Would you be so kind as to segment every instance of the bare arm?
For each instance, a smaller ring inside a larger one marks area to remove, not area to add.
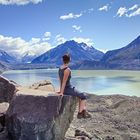
[[[70,71],[71,70],[67,69],[64,71],[64,75],[61,88],[60,89],[60,94],[63,95],[66,84],[68,77],[70,73]]]
[[[60,93],[61,85],[62,87],[60,78],[59,76],[59,84],[60,82],[59,91],[56,93]]]

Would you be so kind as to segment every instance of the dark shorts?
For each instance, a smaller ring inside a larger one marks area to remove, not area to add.
[[[74,88],[76,87],[66,87],[64,91],[64,94],[67,95],[75,96],[81,99],[82,100],[86,100],[87,98],[86,93],[85,92],[81,92],[76,89]]]

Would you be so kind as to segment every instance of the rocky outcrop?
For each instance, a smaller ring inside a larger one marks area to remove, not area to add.
[[[3,102],[10,102],[10,101],[12,98],[16,90],[16,88],[14,84],[7,79],[1,76],[0,77],[0,103]]]
[[[67,96],[63,96],[63,97],[50,92],[40,91],[42,90],[27,89],[23,89],[18,91],[16,95],[13,97],[6,115],[6,124],[9,135],[11,140],[63,140],[66,132],[72,120],[76,105],[76,99],[75,97]]]

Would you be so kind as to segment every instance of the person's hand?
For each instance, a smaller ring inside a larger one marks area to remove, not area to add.
[[[61,91],[57,91],[55,92],[61,96],[63,96],[63,93],[59,92]]]
[[[63,96],[63,93],[61,92],[58,94],[61,96]]]
[[[56,91],[57,94],[60,94],[60,91]]]

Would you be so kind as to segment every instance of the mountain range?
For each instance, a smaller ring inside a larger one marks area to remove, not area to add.
[[[29,54],[29,53],[25,54],[22,58],[20,63],[15,58],[4,51],[0,50],[0,70],[5,64],[13,67],[11,68],[20,69],[26,69],[41,68],[58,67],[61,63],[62,65],[62,61],[61,59],[63,54],[68,53],[70,53],[72,59],[71,64],[71,68],[76,69],[115,69],[140,70],[140,36],[137,37],[137,38],[127,45],[126,46],[119,49],[107,51],[109,52],[104,53],[96,49],[92,46],[88,46],[87,44],[83,43],[77,43],[77,42],[73,40],[67,41],[65,43],[61,44],[54,48],[44,53],[37,57]],[[27,63],[30,62],[32,63]]]
[[[72,59],[71,64],[77,63],[82,61],[85,60],[91,60],[89,61],[95,60],[99,60],[103,57],[104,53],[96,49],[92,46],[87,46],[87,44],[83,43],[78,43],[73,40],[69,40],[71,41],[66,41],[66,42],[46,52],[33,60],[32,63],[45,63],[50,65],[51,64],[55,65],[56,66],[60,66],[58,65],[62,64],[62,56],[67,53],[69,53],[70,54]]]
[[[75,64],[73,67],[75,69],[116,69],[133,70],[140,70],[140,36],[138,36],[138,37],[126,46],[119,49],[109,51],[105,53],[103,57],[102,57],[100,61],[84,61],[80,63]]]
[[[6,62],[9,63],[14,63],[18,60],[15,59],[17,58],[13,56],[8,54],[8,53],[3,50],[0,50],[0,61]]]

